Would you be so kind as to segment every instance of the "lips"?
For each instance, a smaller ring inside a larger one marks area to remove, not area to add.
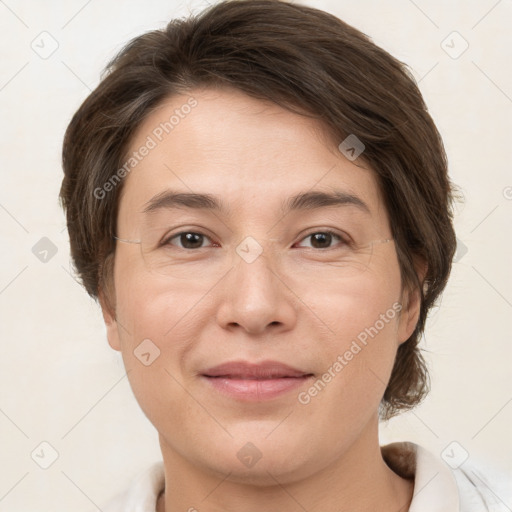
[[[244,380],[265,380],[283,378],[298,378],[310,375],[312,374],[275,361],[266,361],[256,364],[243,361],[234,361],[221,364],[217,366],[208,369],[201,374],[207,377],[220,377]]]
[[[236,400],[246,402],[260,402],[278,398],[302,386],[311,378],[314,374],[274,361],[266,361],[256,364],[243,361],[232,361],[210,368],[201,373],[201,377],[215,392]]]

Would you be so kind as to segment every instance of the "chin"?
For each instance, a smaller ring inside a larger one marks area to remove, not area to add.
[[[249,468],[245,467],[237,461],[222,466],[222,468],[216,467],[215,470],[221,470],[224,476],[229,474],[228,480],[232,482],[257,487],[267,487],[292,482],[300,479],[304,477],[303,473],[305,469],[295,462],[290,463],[290,457],[286,456],[281,458],[274,457],[265,461],[261,459],[253,466]]]
[[[218,476],[225,477],[229,474],[228,481],[259,487],[265,487],[289,483],[307,478],[322,468],[322,464],[326,464],[326,457],[322,458],[322,451],[320,447],[308,446],[306,451],[303,444],[298,441],[291,444],[289,438],[287,444],[277,437],[274,443],[265,442],[262,436],[262,441],[240,443],[236,442],[226,444],[216,452],[209,454],[208,458],[204,458],[204,452],[198,455],[202,456],[202,460],[195,459],[197,463],[207,467]]]

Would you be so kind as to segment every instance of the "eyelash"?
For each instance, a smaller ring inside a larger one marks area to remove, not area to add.
[[[349,244],[348,237],[342,235],[332,230],[328,229],[322,230],[316,230],[311,232],[307,234],[300,240],[301,242],[306,239],[316,234],[326,234],[338,239],[342,244]],[[166,238],[162,243],[161,246],[170,245],[174,245],[170,243],[173,240],[180,237],[185,234],[193,234],[198,235],[211,240],[209,236],[205,234],[198,231],[182,231]],[[336,247],[329,247],[327,248],[319,249],[317,250],[325,251],[330,250]],[[177,247],[184,250],[189,251],[195,250],[182,247]],[[316,249],[313,247],[308,247],[308,249]],[[195,249],[201,249],[205,247],[200,247]],[[219,245],[215,243],[217,247]]]

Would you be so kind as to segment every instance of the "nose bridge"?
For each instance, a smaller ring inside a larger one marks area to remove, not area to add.
[[[224,289],[224,295],[218,313],[218,319],[225,327],[230,324],[240,326],[249,332],[262,332],[270,324],[290,327],[295,321],[295,312],[292,297],[287,288],[278,277],[278,269],[277,254],[271,244],[267,243],[262,244],[252,237],[246,237],[235,249],[236,253],[233,258],[233,265]]]
[[[236,254],[233,257],[233,273],[237,284],[242,285],[246,285],[245,295],[254,294],[265,296],[268,301],[271,297],[267,294],[275,292],[276,284],[279,280],[276,276],[277,258],[277,254],[272,245],[266,241],[261,243],[254,238],[250,236],[244,239],[235,249]]]

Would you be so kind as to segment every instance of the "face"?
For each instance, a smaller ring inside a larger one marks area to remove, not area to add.
[[[399,345],[412,334],[418,315],[412,299],[402,292],[399,267],[386,211],[373,172],[360,160],[349,161],[315,121],[232,90],[199,89],[164,101],[141,125],[130,146],[126,159],[134,158],[125,179],[119,207],[116,248],[114,277],[116,310],[114,317],[103,307],[110,346],[121,351],[132,388],[143,411],[158,430],[164,459],[179,464],[191,464],[212,474],[231,475],[234,480],[265,483],[271,474],[281,482],[306,477],[348,456],[358,447],[377,440],[378,408]]]

